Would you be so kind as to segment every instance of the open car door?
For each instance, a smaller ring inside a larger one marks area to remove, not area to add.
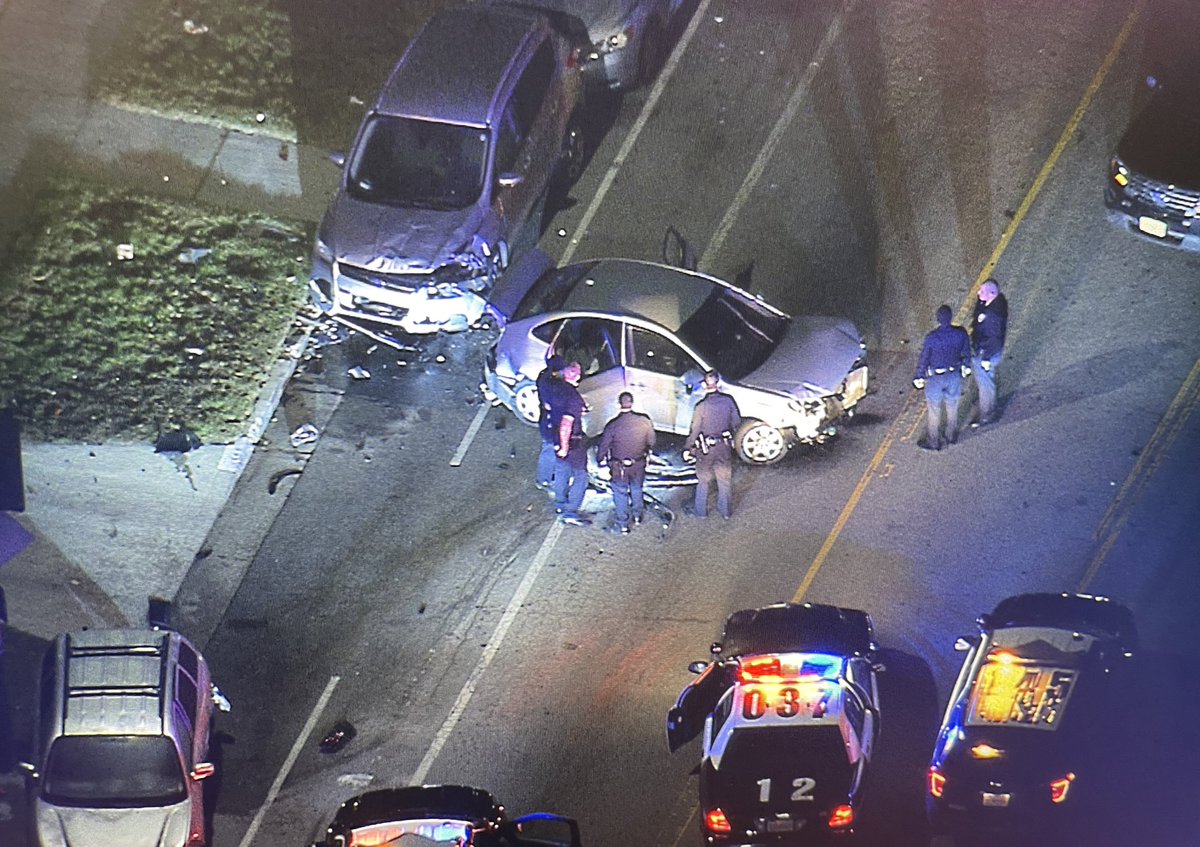
[[[667,738],[669,750],[673,752],[697,736],[703,729],[705,720],[729,686],[725,669],[717,662],[712,662],[680,693],[676,705],[667,714]]]
[[[518,818],[512,822],[514,833],[508,842],[521,847],[581,847],[581,838],[578,824],[574,819],[548,813],[534,813]]]

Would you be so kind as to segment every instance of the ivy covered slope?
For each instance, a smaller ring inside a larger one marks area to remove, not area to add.
[[[148,440],[178,427],[192,430],[206,442],[230,441],[244,430],[250,411],[303,299],[303,277],[309,236],[301,226],[254,214],[241,214],[183,205],[71,179],[50,182],[26,217],[27,224],[0,272],[0,406],[13,405],[28,439],[100,442]]]

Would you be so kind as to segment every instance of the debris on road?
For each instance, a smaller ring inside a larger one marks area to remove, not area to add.
[[[357,732],[353,725],[347,721],[343,720],[337,722],[328,734],[323,737],[319,743],[319,748],[322,753],[334,753],[342,749],[356,736]]]
[[[273,473],[269,479],[268,488],[268,493],[273,496],[276,492],[279,484],[284,478],[294,475],[298,475],[303,472],[303,468],[293,468],[280,469]]]
[[[359,380],[369,379],[371,375],[369,371],[360,366],[354,366],[348,370],[348,374],[354,379]]]
[[[202,441],[193,431],[181,428],[171,432],[160,433],[155,442],[154,453],[165,453],[172,452],[183,453],[202,446]]]
[[[312,423],[307,423],[297,428],[290,436],[290,441],[293,447],[298,448],[305,445],[315,443],[319,436],[318,430]]]

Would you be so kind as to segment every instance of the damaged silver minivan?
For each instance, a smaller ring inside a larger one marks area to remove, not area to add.
[[[465,330],[483,316],[487,293],[519,244],[536,242],[548,195],[557,178],[571,182],[582,168],[584,153],[579,114],[583,93],[579,46],[545,15],[513,7],[472,4],[436,12],[411,42],[361,124],[349,155],[333,154],[343,171],[339,188],[319,227],[314,247],[310,292],[322,312],[355,326],[364,321],[391,326],[413,334]]]

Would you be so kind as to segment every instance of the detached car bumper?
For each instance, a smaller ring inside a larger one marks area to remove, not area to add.
[[[394,326],[409,334],[428,334],[440,331],[458,332],[468,329],[482,318],[487,302],[479,293],[459,289],[443,294],[429,287],[401,288],[373,284],[339,272],[337,266],[323,261],[316,261],[309,282],[310,297],[321,311],[335,318],[343,317],[367,320]]]

